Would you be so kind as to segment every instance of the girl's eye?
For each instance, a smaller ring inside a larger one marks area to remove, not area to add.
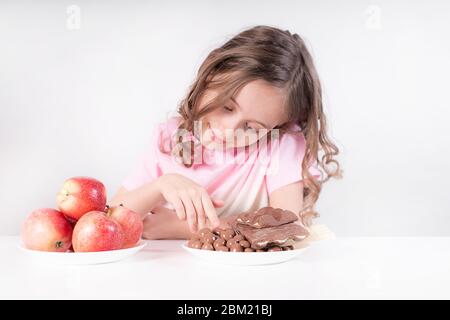
[[[233,111],[231,110],[233,109],[227,106],[224,106],[224,109],[229,112]]]

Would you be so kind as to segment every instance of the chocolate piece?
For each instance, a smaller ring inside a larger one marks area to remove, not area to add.
[[[207,233],[201,238],[202,242],[206,243],[210,243],[211,245],[217,238],[218,240],[218,236],[211,233]]]
[[[232,239],[235,235],[235,231],[232,229],[227,229],[221,232],[221,237],[228,241],[228,240]]]
[[[234,236],[233,239],[234,240],[237,242],[240,242],[241,240],[245,240],[244,239],[243,235],[239,234],[238,234]]]
[[[234,223],[234,228],[235,226],[237,232],[243,235],[250,243],[252,248],[257,249],[261,249],[272,246],[279,245],[288,245],[291,239],[297,241],[305,239],[309,234],[308,230],[302,226],[294,223],[291,223],[278,226],[259,229],[250,227],[250,226]]]
[[[246,248],[250,248],[250,243],[246,240],[243,240],[239,241],[239,243],[242,247]]]
[[[221,246],[225,246],[226,242],[226,240],[222,238],[219,238],[215,240],[213,244],[214,247],[217,251],[217,247]]]
[[[254,228],[262,228],[273,227],[282,225],[290,223],[298,220],[297,215],[291,211],[278,208],[268,207],[264,207],[252,212],[244,212],[238,215],[236,219],[237,223],[253,227]]]
[[[242,246],[239,245],[239,243],[235,243],[228,248],[230,248],[230,252],[242,252],[243,250]]]
[[[203,237],[208,234],[212,234],[212,231],[208,228],[204,228],[200,230],[199,229],[198,235],[199,237]]]
[[[201,248],[203,250],[208,250],[213,251],[214,249],[213,245],[210,243],[204,243]]]
[[[248,247],[244,249],[244,252],[255,252],[255,249],[253,249]]]
[[[266,251],[271,252],[282,251],[282,248],[278,246],[275,246],[270,248]]]
[[[219,237],[221,236],[221,232],[222,232],[226,229],[223,229],[219,227],[218,227],[213,230],[213,234],[218,235]]]
[[[196,243],[194,242],[198,240],[194,239],[190,239],[187,244],[188,247],[191,248],[192,248],[194,243]]]
[[[220,251],[227,252],[229,251],[229,248],[225,246],[218,246],[217,248],[216,246],[216,251]]]
[[[233,239],[231,239],[226,242],[226,246],[229,248],[234,245],[239,243]]]
[[[265,252],[265,250],[263,249],[256,249],[256,252]]]
[[[203,244],[202,243],[202,242],[198,240],[194,240],[196,241],[193,241],[191,248],[197,249],[201,249]]]

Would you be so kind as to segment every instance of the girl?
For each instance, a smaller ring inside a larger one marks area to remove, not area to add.
[[[177,115],[158,125],[153,132],[150,145],[139,165],[123,182],[122,186],[112,200],[112,205],[122,204],[142,214],[144,221],[144,237],[148,239],[185,239],[190,237],[191,233],[205,227],[225,227],[229,218],[244,211],[255,210],[265,206],[270,206],[290,210],[299,214],[300,222],[307,226],[311,225],[311,219],[319,215],[313,210],[323,183],[331,177],[339,176],[339,164],[334,158],[338,153],[338,149],[327,136],[326,121],[322,106],[321,86],[312,58],[303,41],[298,35],[269,26],[257,26],[240,33],[210,53],[199,69],[197,77],[179,106]]]

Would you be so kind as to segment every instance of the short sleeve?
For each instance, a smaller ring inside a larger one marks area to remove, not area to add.
[[[158,177],[158,166],[157,149],[159,145],[159,140],[160,130],[159,126],[157,126],[152,132],[148,143],[146,149],[140,158],[138,162],[131,172],[125,178],[122,182],[122,185],[125,189],[130,190],[136,189],[146,183],[150,182],[154,180]]]
[[[285,133],[278,139],[272,141],[270,156],[270,160],[265,177],[267,189],[269,194],[275,190],[286,185],[297,182],[302,180],[302,163],[304,156],[306,143],[303,134],[295,134]],[[315,164],[310,166],[309,171],[315,178],[321,178],[321,173]]]

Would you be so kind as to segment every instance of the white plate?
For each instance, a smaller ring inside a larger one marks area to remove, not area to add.
[[[288,261],[302,254],[308,247],[297,248],[293,250],[273,252],[229,252],[213,251],[189,248],[185,242],[182,246],[188,252],[197,257],[214,263],[232,265],[250,266],[276,264]]]
[[[100,264],[114,262],[128,258],[144,248],[146,245],[146,241],[141,241],[133,247],[124,249],[95,252],[47,252],[27,249],[20,245],[21,250],[29,257],[35,261],[50,264],[79,265],[83,265]]]

